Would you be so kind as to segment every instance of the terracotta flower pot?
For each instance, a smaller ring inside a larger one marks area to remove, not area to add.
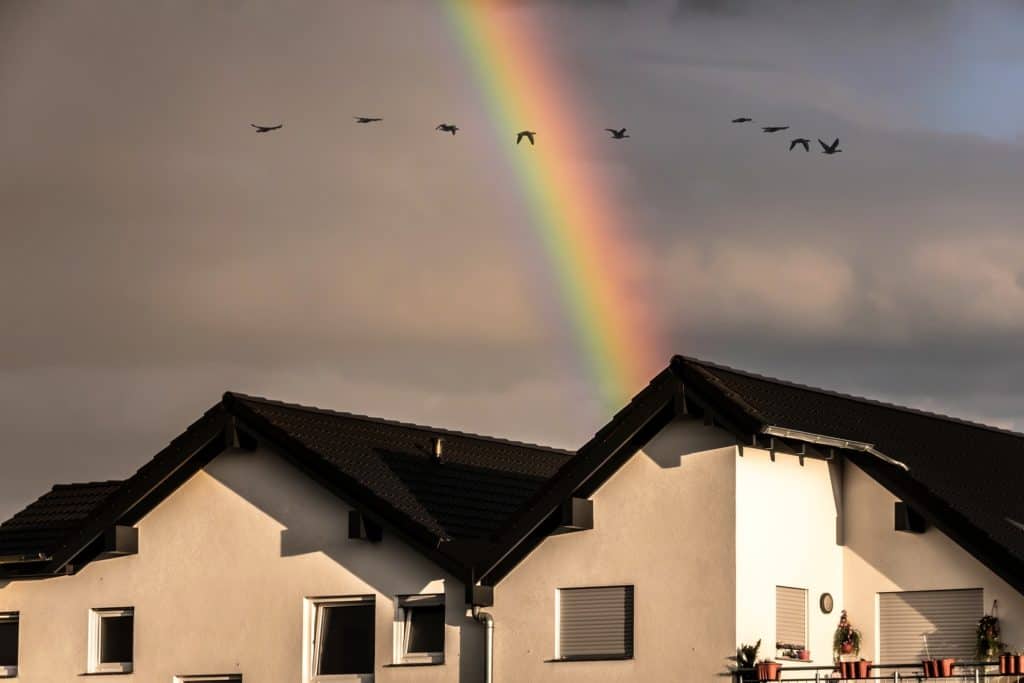
[[[858,662],[856,662],[857,678],[867,678],[870,676],[873,663],[869,660],[862,659]]]
[[[945,658],[938,660],[939,666],[939,675],[945,677],[951,677],[953,674],[953,670],[956,662],[955,658]]]
[[[851,654],[853,650],[853,644],[849,642],[843,642],[840,647],[840,652],[843,654]]]
[[[758,681],[775,681],[779,680],[779,672],[781,665],[775,662],[762,662],[757,664]]]
[[[799,659],[803,661],[810,661],[810,652],[805,649],[801,649],[798,654],[799,654]]]
[[[936,676],[936,671],[935,660],[922,660],[922,667],[924,674],[926,678],[931,678]]]
[[[1001,654],[999,658],[999,674],[1005,674],[1010,673],[1007,661],[1007,654]]]
[[[1024,673],[1024,655],[1017,654],[1013,656],[1015,664],[1015,670],[1010,673]]]

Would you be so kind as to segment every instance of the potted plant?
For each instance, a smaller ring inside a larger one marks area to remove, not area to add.
[[[810,661],[810,652],[806,648],[802,648],[798,650],[798,658],[802,661]]]
[[[760,638],[754,645],[744,644],[741,643],[737,651],[736,661],[738,669],[743,669],[746,671],[741,671],[741,678],[745,683],[749,681],[757,681],[756,673],[754,670],[756,665],[758,652],[761,644]]]
[[[769,660],[761,660],[756,664],[757,676],[757,681],[778,681],[781,667],[779,663]]]
[[[1000,625],[997,613],[997,603],[993,602],[992,614],[983,616],[978,623],[976,631],[976,656],[979,661],[986,661],[994,658],[1003,651],[1004,645],[1000,639]]]
[[[834,657],[838,661],[840,655],[858,655],[860,650],[861,640],[861,632],[850,624],[845,610],[842,610],[838,626],[834,633],[833,642]]]

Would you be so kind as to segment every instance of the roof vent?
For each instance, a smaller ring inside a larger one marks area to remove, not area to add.
[[[438,436],[432,438],[432,449],[433,455],[435,460],[439,462],[442,460],[443,451],[443,447],[444,441],[442,437]]]

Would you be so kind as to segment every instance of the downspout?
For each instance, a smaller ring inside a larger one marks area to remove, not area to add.
[[[485,654],[485,683],[493,683],[493,644],[494,620],[491,614],[480,610],[479,607],[473,606],[473,618],[485,626],[486,631]]]

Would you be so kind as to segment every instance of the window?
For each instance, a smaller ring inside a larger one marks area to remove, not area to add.
[[[308,630],[310,638],[309,680],[316,683],[335,681],[370,681],[374,670],[374,647],[375,601],[373,596],[355,596],[334,598],[312,599],[306,604],[310,605]]]
[[[556,594],[556,658],[563,660],[627,659],[633,657],[634,586],[608,586],[606,587],[568,588],[559,589]]]
[[[980,589],[895,592],[879,593],[879,662],[917,662],[926,656],[925,641],[931,657],[952,657],[973,662],[977,621],[984,615],[983,593]]]
[[[395,663],[443,663],[444,657],[445,614],[444,595],[421,595],[399,596],[396,618],[395,639]]]
[[[90,611],[88,666],[88,673],[129,672],[133,671],[133,647],[134,609],[130,608],[116,608],[94,609]]]
[[[17,676],[18,672],[19,612],[0,612],[0,678]]]
[[[806,648],[807,612],[807,597],[808,593],[806,589],[776,586],[776,645],[777,649],[797,650]]]

